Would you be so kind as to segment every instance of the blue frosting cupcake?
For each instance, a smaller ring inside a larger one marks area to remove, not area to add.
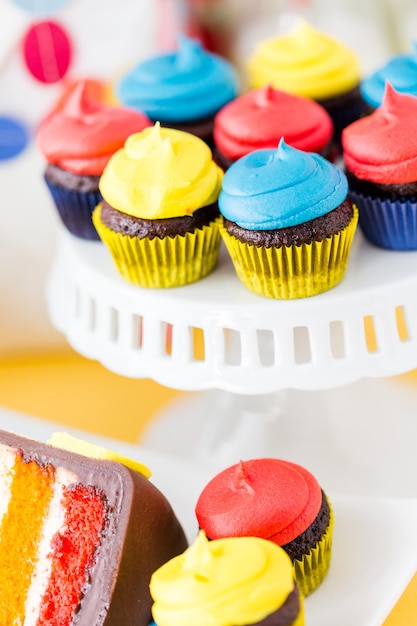
[[[368,109],[368,112],[372,112],[382,104],[387,81],[399,93],[417,96],[417,42],[413,42],[413,51],[408,54],[403,54],[395,56],[388,61],[374,72],[362,80],[360,88],[362,97]]]
[[[225,174],[219,200],[219,207],[223,218],[222,235],[238,276],[245,286],[256,294],[274,298],[288,299],[312,296],[327,290],[339,283],[345,273],[351,244],[357,223],[357,210],[352,206],[348,197],[348,182],[343,172],[318,154],[301,151],[288,146],[282,138],[276,150],[257,150],[235,162]]]
[[[237,73],[231,63],[218,55],[205,50],[198,41],[181,35],[178,40],[178,49],[169,53],[161,54],[145,60],[135,66],[115,84],[115,95],[121,103],[144,112],[154,122],[159,121],[162,125],[193,133],[211,144],[212,138],[214,115],[226,104],[238,95],[238,78]]]

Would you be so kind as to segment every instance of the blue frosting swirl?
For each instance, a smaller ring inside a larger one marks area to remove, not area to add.
[[[341,204],[347,198],[348,186],[346,177],[341,170],[319,155],[298,150],[288,145],[281,139],[277,150],[269,149],[254,151],[235,162],[225,173],[219,200],[220,211],[225,218],[236,223],[241,227],[250,230],[273,230],[297,225],[325,215]]]
[[[366,103],[375,108],[379,107],[382,103],[387,80],[399,93],[417,96],[417,44],[413,42],[413,53],[395,56],[385,64],[369,76],[362,80],[360,88],[362,97]]]
[[[238,90],[238,75],[231,63],[219,56],[204,50],[198,41],[181,35],[178,48],[175,52],[159,55],[138,64],[117,83],[115,88],[117,97],[123,104],[144,111],[153,121],[168,122],[178,122],[201,119],[213,115],[223,106],[236,97]]]

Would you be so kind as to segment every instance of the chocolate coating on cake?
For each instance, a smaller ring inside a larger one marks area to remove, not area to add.
[[[101,492],[106,500],[109,513],[101,543],[96,553],[95,564],[89,572],[89,583],[72,623],[78,626],[119,626],[123,625],[146,626],[150,623],[152,601],[149,590],[149,584],[152,573],[168,560],[181,553],[187,548],[187,539],[169,503],[162,493],[144,476],[119,463],[92,459],[6,432],[0,430],[0,442],[20,450],[25,461],[35,461],[42,466],[51,465],[65,468],[76,474],[83,485],[91,485]]]
[[[290,593],[285,602],[277,611],[269,615],[264,619],[250,626],[291,626],[294,622],[300,611],[300,593],[298,588],[296,585],[291,593]]]
[[[320,241],[337,233],[345,228],[349,223],[353,217],[353,207],[348,197],[344,202],[332,211],[325,215],[315,219],[303,223],[299,225],[280,229],[270,230],[250,230],[243,228],[232,222],[224,218],[224,225],[228,233],[245,243],[261,247],[277,247],[307,244],[316,241]]]
[[[173,237],[177,235],[183,235],[196,229],[200,229],[214,221],[219,215],[217,202],[197,210],[191,215],[181,217],[151,220],[134,217],[119,211],[110,206],[107,202],[103,201],[101,211],[101,220],[105,226],[116,232],[133,237],[138,237],[139,239],[148,238],[152,239],[156,237],[163,238],[168,236]]]
[[[100,176],[92,175],[79,175],[63,169],[54,164],[48,164],[46,168],[44,176],[51,184],[69,190],[82,192],[86,193],[91,192],[97,192]]]
[[[368,195],[374,198],[388,198],[397,199],[400,197],[417,197],[417,181],[408,183],[396,184],[384,184],[367,181],[359,178],[349,171],[346,171],[346,174],[350,188],[364,195]]]
[[[315,546],[325,533],[330,523],[330,506],[324,493],[322,490],[322,503],[317,516],[306,530],[293,540],[281,547],[285,550],[292,560],[302,560],[303,556],[309,552],[311,548]]]

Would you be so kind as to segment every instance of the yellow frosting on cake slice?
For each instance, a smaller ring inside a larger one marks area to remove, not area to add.
[[[64,432],[57,432],[52,435],[48,442],[49,445],[86,456],[98,460],[108,460],[118,462],[141,474],[147,478],[151,477],[151,470],[145,465],[135,460],[124,456],[118,453],[101,446],[94,444],[88,442]]]

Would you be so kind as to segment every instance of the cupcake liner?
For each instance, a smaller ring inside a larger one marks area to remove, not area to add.
[[[344,128],[361,117],[363,109],[363,105],[362,100],[358,98],[358,100],[332,110],[328,112],[331,116],[334,124],[334,133],[335,139],[339,144],[341,140],[341,135]]]
[[[393,250],[417,250],[417,198],[401,199],[396,200],[372,197],[352,190],[348,192],[352,201],[359,207],[359,225],[365,236],[370,242],[380,247]]]
[[[201,279],[213,270],[217,262],[221,238],[218,225],[219,218],[209,225],[186,234],[161,238],[156,237],[152,239],[147,238],[141,239],[122,234],[112,230],[103,224],[100,217],[102,205],[98,205],[93,214],[93,221],[101,239],[108,248],[117,269],[121,276],[130,283],[143,287],[152,288],[169,288],[185,285]]]
[[[220,225],[220,231],[238,276],[242,283],[251,291],[258,295],[279,299],[293,299],[313,296],[330,289],[339,283],[345,274],[350,250],[358,219],[358,211],[354,206],[354,214],[352,219],[345,229],[321,241],[295,246],[285,246],[268,248],[251,244],[244,243],[226,231],[223,224]]]
[[[340,100],[340,104],[335,105],[335,104],[328,105],[325,100],[319,102],[326,110],[332,119],[334,127],[334,131],[333,135],[335,141],[340,147],[341,143],[341,135],[344,128],[361,117],[363,110],[363,103],[362,98],[358,96],[356,99],[347,97],[345,101]]]
[[[330,515],[329,524],[321,539],[301,560],[295,559],[293,562],[295,578],[302,594],[305,598],[312,593],[323,581],[327,574],[331,561],[332,545],[334,522],[334,515],[331,503],[328,501],[330,508]]]
[[[45,177],[45,181],[53,199],[62,222],[69,232],[78,237],[83,239],[99,241],[99,236],[92,222],[92,212],[97,205],[102,199],[100,192],[81,192],[73,190],[68,190],[52,184]]]

